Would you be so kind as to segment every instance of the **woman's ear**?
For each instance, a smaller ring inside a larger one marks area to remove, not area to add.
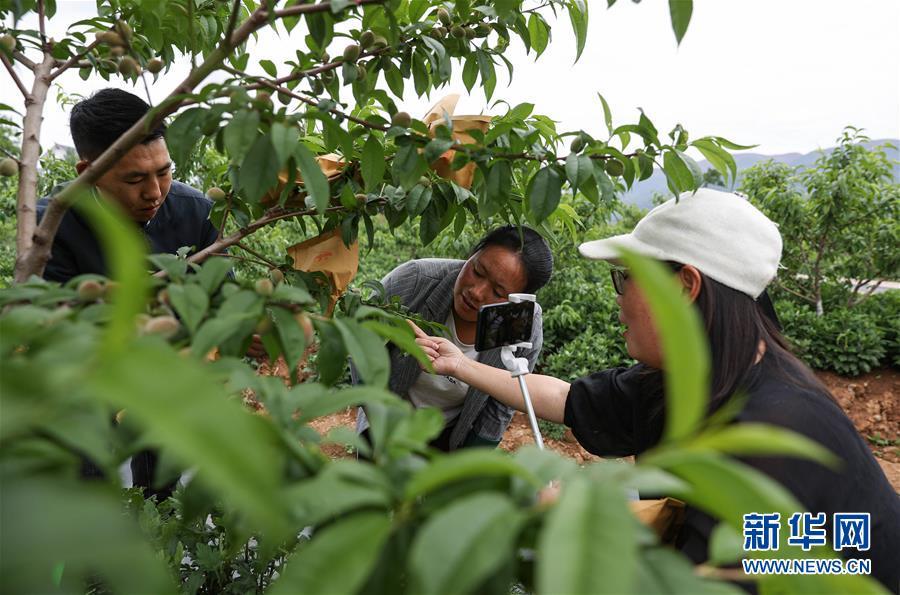
[[[75,164],[75,168],[78,175],[79,175],[90,165],[90,161],[84,160],[80,160]]]
[[[698,269],[690,265],[684,265],[679,271],[679,277],[681,282],[690,301],[694,302],[699,294],[702,286],[702,276]]]

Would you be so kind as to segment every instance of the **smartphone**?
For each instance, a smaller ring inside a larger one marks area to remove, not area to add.
[[[531,301],[523,301],[518,303],[508,302],[486,305],[479,309],[476,326],[476,338],[475,347],[476,351],[484,351],[507,345],[531,341],[535,302]]]

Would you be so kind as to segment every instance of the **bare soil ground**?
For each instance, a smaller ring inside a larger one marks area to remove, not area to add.
[[[830,372],[817,372],[818,376],[826,385],[851,419],[860,433],[866,440],[895,490],[900,494],[900,370],[885,368],[854,378],[845,378]],[[526,415],[517,413],[506,433],[500,447],[508,451],[514,451],[524,445],[535,442]],[[546,446],[581,463],[597,459],[579,446],[568,429],[560,440],[545,437]],[[311,425],[323,436],[335,426],[355,427],[356,411],[349,409],[313,421]],[[323,449],[328,455],[337,458],[350,456],[344,447],[337,445],[325,445]],[[262,364],[259,372],[287,376],[282,361],[273,366]]]

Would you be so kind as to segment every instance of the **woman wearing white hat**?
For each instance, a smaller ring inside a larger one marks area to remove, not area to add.
[[[872,559],[872,575],[895,592],[900,581],[900,500],[856,429],[825,388],[789,350],[775,323],[757,301],[776,274],[783,243],[776,225],[739,195],[705,189],[660,204],[639,222],[632,233],[582,244],[579,249],[584,257],[616,262],[619,247],[668,263],[702,316],[710,347],[712,373],[709,411],[714,411],[740,389],[747,399],[735,422],[768,423],[795,431],[822,444],[844,461],[839,471],[805,459],[772,456],[745,457],[741,460],[782,483],[810,513],[825,512],[830,523],[835,512],[868,512],[871,516],[871,546],[868,551],[843,554]],[[600,456],[638,455],[655,445],[661,437],[665,412],[663,390],[664,360],[648,303],[625,269],[613,268],[612,274],[627,350],[639,365],[601,371],[569,383],[553,377],[532,374],[526,377],[537,416],[567,425],[585,449]],[[450,374],[519,410],[524,406],[518,384],[504,371],[484,366],[463,356],[446,340],[420,334],[417,340],[432,360],[437,374]],[[708,540],[715,521],[690,507],[675,544],[697,563],[706,559]]]

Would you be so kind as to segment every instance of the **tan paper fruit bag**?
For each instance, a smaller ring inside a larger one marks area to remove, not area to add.
[[[446,125],[448,118],[452,124],[451,136],[458,144],[474,144],[475,140],[468,132],[476,129],[483,133],[487,131],[492,117],[484,115],[453,115],[460,96],[456,94],[451,94],[437,102],[423,118],[423,122],[428,125],[433,137],[438,126]],[[476,163],[469,163],[457,170],[452,169],[452,163],[456,153],[455,149],[449,149],[431,164],[431,168],[442,178],[453,181],[458,185],[467,189],[471,188],[476,167]]]
[[[341,176],[346,165],[337,154],[316,155],[316,162],[330,183]],[[263,196],[261,200],[261,204],[268,207],[277,204],[283,190],[288,180],[288,175],[287,171],[281,171],[278,176],[279,184]],[[295,208],[304,206],[305,192],[290,198],[285,202],[285,207]],[[302,177],[298,170],[294,186],[300,186],[303,182]],[[300,187],[295,190],[301,191]]]
[[[333,230],[292,246],[287,249],[288,254],[293,258],[293,269],[308,272],[321,272],[325,274],[332,286],[331,300],[327,312],[330,316],[336,302],[347,288],[357,273],[359,262],[359,246],[357,241],[348,247],[343,244],[339,228]]]

